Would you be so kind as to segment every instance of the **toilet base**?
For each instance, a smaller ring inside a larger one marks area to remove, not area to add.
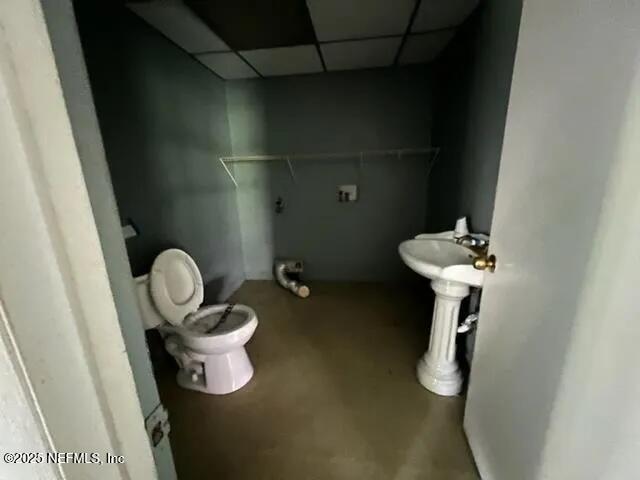
[[[234,392],[247,384],[253,376],[254,370],[251,362],[244,347],[241,347],[223,354],[211,354],[204,357],[202,373],[196,373],[191,370],[179,369],[177,376],[177,382],[181,387],[205,393],[222,395]]]

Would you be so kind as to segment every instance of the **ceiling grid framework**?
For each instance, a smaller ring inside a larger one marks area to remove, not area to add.
[[[227,80],[317,73],[332,71],[387,67],[430,62],[436,59],[454,37],[457,29],[474,10],[482,0],[266,0],[259,2],[252,0],[135,0],[127,3],[128,8],[220,77]]]

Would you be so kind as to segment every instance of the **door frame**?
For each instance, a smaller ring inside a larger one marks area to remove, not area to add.
[[[7,469],[33,478],[98,479],[155,479],[157,474],[110,286],[104,259],[44,17],[39,0],[6,0],[0,3],[0,218],[3,233],[0,237],[0,353],[11,361],[6,370],[13,381],[2,384],[3,410],[21,412],[22,418],[2,419],[29,442],[23,444],[8,438],[0,440],[2,451],[12,451],[20,445],[39,445],[47,451],[68,452],[92,452],[124,456],[124,463],[103,465],[64,463],[44,471],[42,465],[0,465],[0,471]]]

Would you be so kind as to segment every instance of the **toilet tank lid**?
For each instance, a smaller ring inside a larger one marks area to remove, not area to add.
[[[149,287],[151,296],[158,312],[170,323],[179,327],[188,314],[197,311],[203,301],[204,291],[202,278],[199,270],[194,260],[184,251],[177,249],[169,249],[162,252],[154,261],[149,276]]]

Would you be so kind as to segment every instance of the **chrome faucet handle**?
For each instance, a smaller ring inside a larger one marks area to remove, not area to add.
[[[482,248],[486,247],[489,245],[489,241],[485,239],[474,237],[475,245],[476,246]]]
[[[456,243],[461,245],[470,247],[483,248],[487,246],[489,242],[482,238],[476,237],[470,234],[468,234],[455,239]]]

